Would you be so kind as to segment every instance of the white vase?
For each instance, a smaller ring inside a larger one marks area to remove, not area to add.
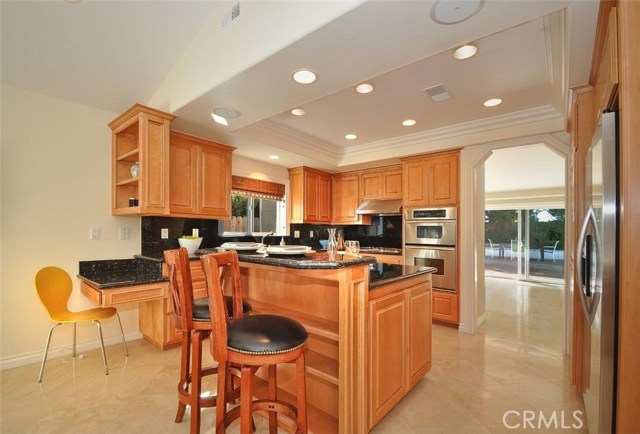
[[[139,162],[136,162],[131,166],[130,171],[130,172],[133,178],[137,178],[139,174]]]

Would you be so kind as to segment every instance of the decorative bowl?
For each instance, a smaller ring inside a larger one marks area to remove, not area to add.
[[[186,248],[188,252],[190,255],[194,255],[196,250],[199,248],[202,241],[202,237],[198,237],[200,238],[178,238],[179,245],[182,247]]]
[[[327,248],[328,240],[319,240],[320,244],[323,249],[326,249]]]

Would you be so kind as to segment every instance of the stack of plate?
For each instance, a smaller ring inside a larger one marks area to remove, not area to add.
[[[307,246],[268,246],[265,252],[271,255],[302,255],[313,252],[311,248]]]
[[[265,245],[255,242],[225,242],[220,247],[226,250],[247,251],[256,251]]]

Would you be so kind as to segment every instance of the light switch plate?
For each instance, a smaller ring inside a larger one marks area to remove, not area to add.
[[[294,230],[294,238],[300,238],[300,231],[296,230],[295,232]]]
[[[125,227],[121,227],[119,230],[119,239],[121,240],[125,240],[129,238],[129,228]]]
[[[314,233],[312,229],[310,232],[310,238],[313,238],[314,237]]]
[[[91,227],[90,230],[90,240],[99,240],[100,238],[100,227]]]
[[[169,237],[168,228],[161,228],[161,239],[168,239]]]
[[[199,237],[199,229],[197,228],[193,228],[192,231],[192,236]]]

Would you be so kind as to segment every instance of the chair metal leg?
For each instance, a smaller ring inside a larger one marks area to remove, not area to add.
[[[76,341],[77,331],[77,324],[75,321],[73,324],[74,329],[73,330],[73,350],[72,354],[73,358],[75,358],[77,353],[76,349],[76,345],[77,339]]]
[[[42,382],[43,373],[47,357],[53,330],[57,327],[61,325],[61,323],[58,323],[51,327],[51,328],[48,334],[48,337],[46,342],[45,349],[42,360],[38,378],[38,382]]]
[[[119,324],[122,338],[123,346],[124,344],[125,356],[129,357],[128,356],[128,350],[123,329],[121,322],[121,320],[118,312],[116,312],[116,314]]]
[[[100,338],[102,354],[104,367],[105,369],[105,375],[108,375],[108,368],[105,350],[102,331],[101,327],[101,323],[97,320],[94,320],[98,329]]]

